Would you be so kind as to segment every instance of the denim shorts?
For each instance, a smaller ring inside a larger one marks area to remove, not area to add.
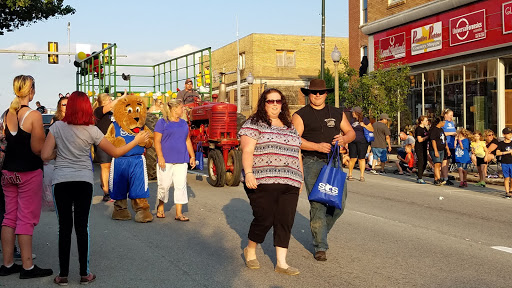
[[[463,170],[467,170],[470,163],[461,163],[457,162],[457,164],[456,162],[457,168],[462,168]]]
[[[502,166],[503,176],[504,178],[508,178],[512,177],[512,164],[506,164],[502,163],[501,166]]]
[[[386,148],[372,148],[371,150],[373,154],[374,159],[380,159],[381,162],[387,162],[387,152]]]
[[[430,151],[430,155],[431,157],[433,162],[436,163],[442,163],[442,162],[444,158],[445,151],[444,150],[440,151],[438,151],[439,155],[439,157],[435,157],[435,151],[433,150]]]

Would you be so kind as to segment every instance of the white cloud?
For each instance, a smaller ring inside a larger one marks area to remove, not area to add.
[[[30,66],[29,62],[26,60],[21,60],[17,59],[13,61],[11,67],[15,70],[21,70],[25,69]]]
[[[36,44],[35,43],[25,42],[26,43],[22,43],[16,44],[6,48],[8,50],[14,50],[31,51],[40,51],[42,48]]]
[[[180,47],[170,50],[149,52],[145,52],[131,53],[127,52],[127,57],[123,57],[118,59],[118,63],[127,64],[135,64],[152,65],[168,60],[190,53],[199,50],[199,48],[191,44],[187,44]],[[118,50],[117,52],[120,54],[124,54]]]

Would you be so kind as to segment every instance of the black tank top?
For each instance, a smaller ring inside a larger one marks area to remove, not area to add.
[[[341,133],[340,124],[343,118],[343,114],[342,109],[327,105],[323,108],[319,110],[312,108],[311,105],[307,105],[296,112],[303,120],[304,130],[301,137],[308,141],[316,143],[331,143],[335,135]],[[315,151],[302,150],[302,154],[305,156],[314,156],[323,159],[327,159],[328,154]]]
[[[18,127],[16,135],[12,135],[6,124],[5,128],[5,136],[7,144],[4,161],[2,169],[13,172],[24,172],[33,171],[43,168],[43,162],[41,158],[32,152],[30,143],[31,139],[31,134],[21,129],[19,121],[18,122]],[[25,105],[22,105],[22,107],[29,107]]]

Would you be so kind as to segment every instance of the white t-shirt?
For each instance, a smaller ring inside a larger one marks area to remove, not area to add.
[[[57,153],[52,183],[53,185],[61,182],[84,181],[93,184],[93,173],[91,153],[91,145],[98,145],[104,137],[103,133],[94,125],[87,126],[83,125],[70,125],[61,121],[57,121],[48,129],[55,138]]]

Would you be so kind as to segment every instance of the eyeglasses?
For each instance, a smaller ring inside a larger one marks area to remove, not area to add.
[[[187,82],[186,85],[190,85],[188,84],[192,85],[192,82]]]
[[[269,99],[264,102],[270,105],[275,104],[281,105],[282,103],[282,99],[272,99],[274,100]]]
[[[310,90],[310,94],[315,95],[319,94],[322,95],[326,93],[326,90]]]

